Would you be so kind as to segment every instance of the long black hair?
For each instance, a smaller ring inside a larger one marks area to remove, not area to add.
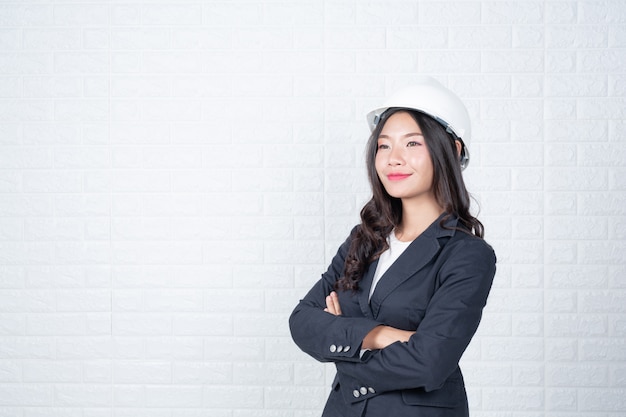
[[[361,223],[354,233],[344,266],[343,276],[336,282],[336,289],[355,291],[369,264],[375,260],[388,248],[387,237],[402,221],[402,201],[388,194],[378,176],[375,165],[375,160],[378,147],[378,138],[388,118],[399,111],[407,112],[415,121],[421,129],[433,166],[433,192],[437,202],[446,213],[441,220],[442,225],[451,216],[457,216],[462,230],[481,238],[484,234],[484,228],[481,222],[470,213],[470,195],[466,188],[463,178],[455,141],[459,139],[454,134],[450,133],[436,120],[425,114],[411,109],[391,108],[384,112],[368,140],[366,152],[366,165],[373,196],[360,211]]]

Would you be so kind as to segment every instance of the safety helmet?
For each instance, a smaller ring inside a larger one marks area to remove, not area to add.
[[[414,84],[401,89],[390,96],[382,106],[371,111],[366,116],[370,131],[373,131],[379,121],[382,114],[389,108],[404,108],[416,110],[429,115],[445,127],[447,132],[451,133],[459,139],[462,145],[460,160],[461,168],[465,169],[469,163],[469,152],[468,148],[471,137],[471,126],[468,112],[465,106],[458,96],[431,77],[423,76]]]

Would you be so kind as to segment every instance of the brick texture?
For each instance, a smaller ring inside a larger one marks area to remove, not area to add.
[[[363,160],[367,129],[363,115],[394,89],[411,82],[417,73],[432,75],[458,92],[467,103],[473,122],[472,161],[465,175],[499,260],[498,272],[481,328],[463,358],[472,414],[477,417],[616,417],[626,415],[626,107],[626,4],[621,0],[502,1],[352,0],[123,1],[5,1],[0,3],[0,416],[163,417],[308,417],[320,415],[334,367],[317,363],[300,352],[290,339],[286,321],[291,309],[318,277],[355,222],[368,193]]]

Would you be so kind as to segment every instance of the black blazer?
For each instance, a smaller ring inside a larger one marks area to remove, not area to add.
[[[289,320],[293,340],[302,350],[321,362],[336,362],[337,373],[323,415],[328,417],[369,416],[468,416],[467,399],[462,375],[458,363],[476,330],[494,278],[496,259],[494,251],[484,240],[454,228],[460,227],[457,218],[450,218],[442,228],[439,218],[410,245],[380,279],[369,302],[368,298],[377,262],[372,263],[360,283],[358,291],[338,291],[343,316],[337,316],[324,312],[325,299],[342,273],[351,237],[342,244],[326,272],[294,309]],[[371,329],[382,324],[416,332],[407,343],[397,342],[384,349],[359,353],[362,340]]]

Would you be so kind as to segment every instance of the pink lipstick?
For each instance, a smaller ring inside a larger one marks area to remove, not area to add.
[[[409,174],[403,174],[398,173],[394,173],[387,175],[387,177],[390,181],[399,181],[407,178],[411,175]]]

